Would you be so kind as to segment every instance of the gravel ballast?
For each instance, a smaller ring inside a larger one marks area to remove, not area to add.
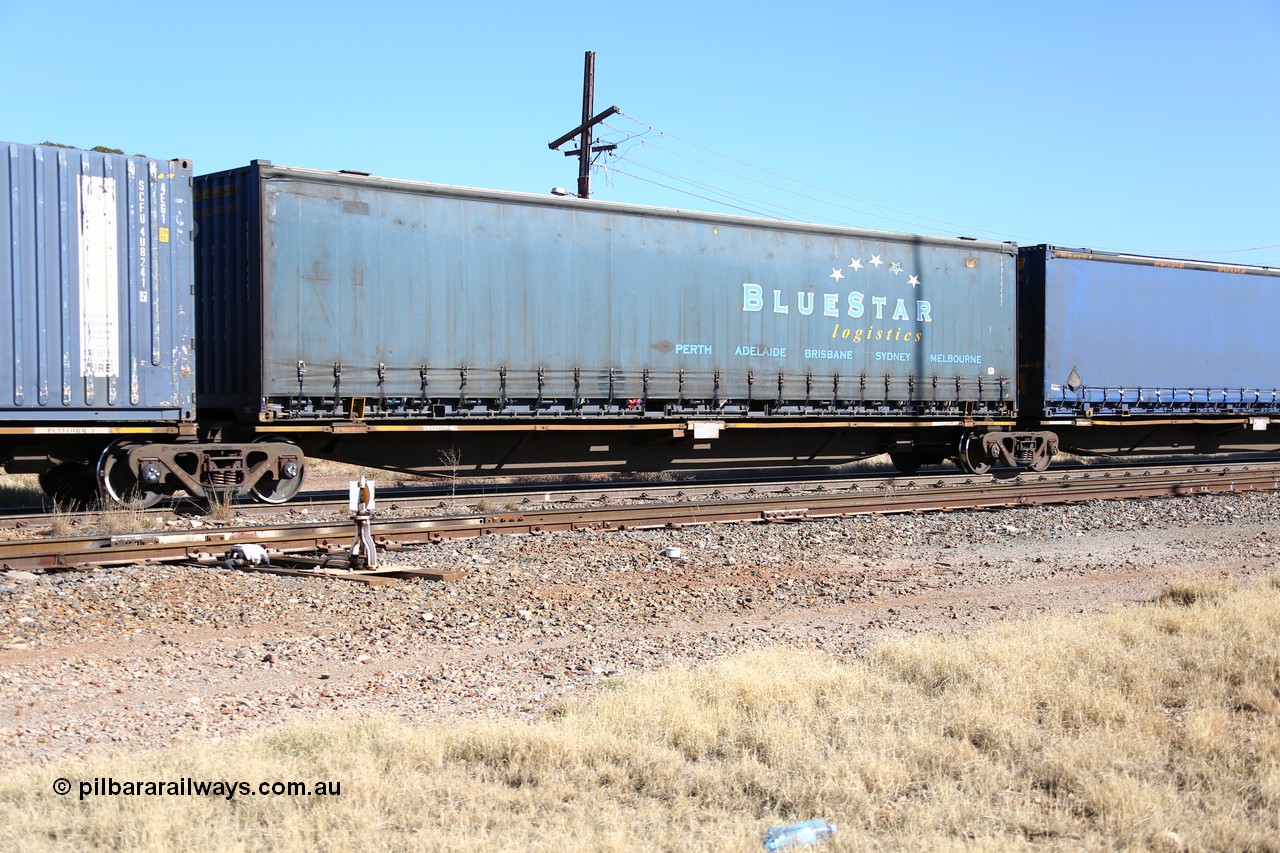
[[[456,582],[404,580],[391,587],[368,587],[346,581],[253,574],[219,568],[139,567],[56,574],[0,573],[0,766],[14,766],[230,737],[280,723],[344,716],[388,715],[418,722],[536,715],[602,681],[677,662],[697,662],[772,643],[808,647],[848,659],[889,638],[921,632],[952,632],[1044,613],[1091,613],[1153,599],[1169,579],[1196,571],[1243,582],[1280,571],[1280,497],[1254,493],[1158,500],[636,532],[587,532],[458,540],[386,556],[392,565],[468,572]]]

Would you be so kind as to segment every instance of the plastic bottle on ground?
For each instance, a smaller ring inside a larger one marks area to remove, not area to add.
[[[836,833],[836,826],[822,819],[815,819],[772,828],[764,836],[764,848],[769,851],[775,851],[794,846],[807,846]]]

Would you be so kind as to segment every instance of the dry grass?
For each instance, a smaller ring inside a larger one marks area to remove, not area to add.
[[[380,489],[440,484],[438,478],[419,477],[399,472],[365,466],[350,465],[310,456],[306,462],[306,486],[308,490],[319,489],[346,490],[350,481],[358,481],[362,477],[375,482]]]
[[[306,460],[307,472],[308,476],[326,477],[342,481],[357,480],[362,476],[372,479],[380,475],[386,476],[388,472],[375,468],[360,466],[350,465],[316,457],[311,457]]]
[[[1173,578],[1166,586],[1159,599],[1159,603],[1188,606],[1200,602],[1209,601],[1226,596],[1230,591],[1230,585],[1223,578],[1200,574],[1185,574]]]
[[[880,454],[832,466],[828,469],[834,473],[848,474],[878,472],[896,472],[896,468],[891,461],[888,454]],[[955,467],[950,462],[940,464],[936,467]],[[928,469],[933,471],[933,466]]]
[[[82,536],[122,536],[145,533],[165,528],[173,518],[172,513],[158,513],[140,509],[116,505],[90,512],[55,504],[50,516],[49,536],[55,538]]]
[[[79,515],[75,510],[64,507],[56,503],[50,514],[50,530],[49,534],[51,538],[67,538],[76,535],[76,525]]]
[[[96,534],[112,536],[151,532],[164,526],[164,518],[147,510],[119,505],[115,505],[101,509],[86,518],[83,528],[75,535],[91,535]]]
[[[0,473],[0,507],[7,508],[42,506],[47,500],[36,475],[17,475]]]
[[[886,648],[859,665],[841,665],[816,654],[777,650],[730,659],[701,670],[678,669],[610,682],[588,703],[567,705],[537,724],[495,723],[422,728],[369,720],[292,729],[225,746],[110,759],[0,776],[0,849],[276,850],[757,850],[767,826],[812,817],[828,817],[841,829],[822,849],[1280,850],[1280,581],[1232,592],[1193,577],[1170,586],[1200,590],[1106,617],[1050,620],[1001,628],[966,638],[920,638]],[[55,796],[49,788],[58,778],[211,779],[339,781],[341,797],[99,797]]]
[[[237,512],[234,493],[229,491],[222,491],[210,490],[203,500],[206,517],[220,521],[230,521],[236,516]]]

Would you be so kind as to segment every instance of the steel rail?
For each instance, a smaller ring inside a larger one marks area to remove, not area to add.
[[[462,480],[456,487],[384,487],[379,489],[379,502],[405,512],[427,511],[448,506],[477,507],[496,504],[514,512],[519,503],[557,504],[613,500],[694,500],[699,494],[717,498],[793,492],[893,487],[904,488],[962,481],[972,476],[952,470],[908,475],[886,470],[866,471],[808,475],[799,477],[770,474],[753,478],[737,477],[641,482],[477,484]],[[237,515],[252,516],[276,515],[290,510],[343,511],[349,499],[346,489],[304,493],[286,505],[268,505],[247,501],[234,502]],[[1145,470],[1160,468],[1166,474],[1219,469],[1223,466],[1280,465],[1280,461],[1264,458],[1147,462]],[[1130,465],[1101,464],[1084,467],[1065,467],[1048,472],[1047,476],[1090,476],[1121,475],[1142,468]],[[0,529],[46,524],[62,513],[37,513],[32,508],[11,514],[0,513]],[[202,512],[198,503],[182,497],[173,504],[139,511],[149,516],[180,511],[186,506],[194,515]],[[991,474],[992,479],[1037,476],[998,469]]]
[[[1211,471],[1167,473],[1072,473],[995,481],[924,485],[843,492],[809,492],[725,500],[684,500],[673,503],[552,509],[373,522],[374,541],[381,549],[399,549],[413,544],[487,535],[541,533],[578,530],[631,530],[749,522],[773,523],[861,515],[1058,504],[1107,499],[1130,499],[1253,491],[1280,491],[1280,466],[1259,466],[1233,470],[1230,466]],[[326,522],[73,538],[0,542],[0,569],[33,571],[181,561],[214,561],[236,544],[257,544],[277,553],[344,552],[353,540],[354,525]]]

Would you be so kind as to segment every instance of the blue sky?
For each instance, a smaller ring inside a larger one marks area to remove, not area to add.
[[[1280,267],[1280,0],[1031,3],[1021,2],[667,2],[583,4],[378,2],[332,6],[313,2],[103,3],[0,0],[0,58],[7,80],[0,140],[113,146],[150,156],[191,158],[199,174],[257,160],[324,169],[356,169],[390,177],[539,193],[576,184],[576,163],[546,145],[579,122],[584,51],[597,52],[596,110],[615,104],[625,112],[600,131],[621,147],[592,178],[595,198],[931,234],[975,236]]]

